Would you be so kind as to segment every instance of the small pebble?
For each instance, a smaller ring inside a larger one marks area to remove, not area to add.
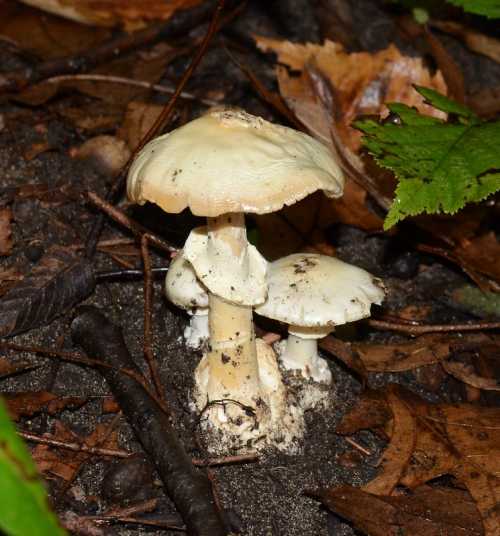
[[[102,495],[105,500],[111,503],[122,503],[143,500],[151,496],[153,487],[153,481],[152,468],[144,458],[139,457],[121,460],[113,464],[105,473],[102,484]]]
[[[417,275],[419,267],[420,261],[418,253],[409,251],[407,251],[398,255],[389,265],[389,271],[392,276],[402,279],[411,279]]]

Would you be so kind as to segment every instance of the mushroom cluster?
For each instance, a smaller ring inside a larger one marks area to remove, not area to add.
[[[128,196],[135,203],[153,202],[169,213],[178,213],[187,208],[195,215],[207,217],[207,225],[193,230],[169,271],[166,281],[166,293],[171,301],[191,313],[193,319],[185,335],[190,346],[199,347],[206,341],[206,350],[195,372],[195,388],[192,399],[206,429],[219,438],[211,444],[211,450],[224,450],[228,448],[258,448],[270,444],[282,449],[291,449],[303,432],[303,411],[285,388],[273,349],[254,336],[253,311],[289,323],[291,337],[282,361],[285,366],[302,370],[305,375],[319,381],[331,382],[327,365],[321,361],[310,342],[329,331],[342,318],[347,321],[369,315],[369,304],[383,299],[379,286],[375,291],[369,284],[371,276],[356,268],[349,275],[344,272],[329,291],[317,291],[312,279],[313,271],[320,280],[330,270],[328,262],[318,256],[305,256],[269,264],[247,239],[244,213],[264,214],[276,211],[320,189],[329,197],[339,197],[343,190],[344,175],[327,147],[305,134],[271,123],[242,111],[216,110],[150,142],[138,155],[128,174]],[[311,294],[315,294],[325,307],[335,302],[335,292],[342,296],[342,308],[347,300],[356,305],[358,313],[341,312],[309,317]],[[297,271],[292,263],[321,265],[321,270],[308,270],[302,282],[289,283],[296,294],[284,291],[277,275]],[[348,298],[343,286],[349,277],[355,278],[360,277],[355,291]],[[284,303],[287,299],[293,314],[282,314]],[[300,343],[308,357],[300,357],[296,350]],[[203,318],[208,319],[208,332],[203,330]]]

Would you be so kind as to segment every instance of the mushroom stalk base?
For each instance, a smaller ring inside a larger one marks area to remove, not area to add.
[[[303,418],[300,408],[289,403],[273,350],[261,341],[256,342],[253,326],[252,307],[231,302],[209,291],[209,346],[195,372],[196,386],[194,400],[197,410],[202,412],[201,423],[210,436],[208,447],[212,452],[224,452],[229,449],[254,450],[271,444],[290,451],[297,445],[295,439],[301,436],[303,429]],[[250,273],[247,237],[242,214],[227,214],[220,217],[208,219],[208,256],[214,258],[219,255],[225,259],[229,253],[242,273]]]
[[[319,356],[318,351],[317,339],[313,338],[303,338],[289,332],[284,351],[280,355],[281,362],[284,368],[290,370],[298,370],[303,377],[308,379],[312,379],[317,382],[328,384],[332,383],[332,375],[327,363],[324,359]]]

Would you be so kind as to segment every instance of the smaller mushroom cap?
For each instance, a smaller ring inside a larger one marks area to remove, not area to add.
[[[184,246],[184,255],[192,266],[198,278],[210,292],[230,302],[242,305],[251,306],[263,303],[267,295],[266,271],[268,263],[253,245],[249,244],[243,257],[236,257],[228,245],[227,250],[219,249],[217,254],[213,254],[208,246],[209,239],[207,227],[203,226],[192,230]]]
[[[242,111],[228,110],[209,113],[149,142],[140,152],[130,168],[127,185],[129,199],[136,203],[153,202],[169,213],[178,213],[188,207],[194,215],[214,217],[230,212],[239,212],[263,214],[277,211],[285,205],[290,205],[321,188],[329,197],[339,197],[343,192],[344,176],[331,151],[325,146],[307,134],[270,122]]]
[[[380,304],[385,296],[384,288],[382,282],[364,270],[331,257],[315,254],[302,253],[287,256],[268,265],[268,297],[265,303],[255,308],[258,314],[284,322],[292,326],[301,326],[309,329],[300,330],[300,336],[305,338],[323,336],[328,332],[319,328],[344,324],[369,316],[371,303]]]
[[[185,257],[183,252],[179,252],[171,262],[165,281],[165,294],[170,301],[182,309],[188,310],[208,308],[208,295],[206,287],[199,281],[192,266]]]

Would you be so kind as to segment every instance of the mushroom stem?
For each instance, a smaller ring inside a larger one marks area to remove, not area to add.
[[[284,351],[280,355],[281,362],[284,368],[290,370],[299,370],[303,377],[327,384],[331,383],[332,377],[331,372],[326,361],[318,355],[318,338],[304,338],[294,334],[289,331],[289,335],[285,345]],[[302,329],[294,326],[290,328],[299,330]]]
[[[234,398],[243,404],[253,406],[260,395],[258,364],[252,318],[252,307],[231,303],[209,292],[209,329],[210,333],[208,359],[209,372],[208,393],[224,398]],[[208,218],[208,245],[209,255],[228,255],[228,251],[237,258],[244,269],[248,266],[247,240],[243,213],[229,213],[218,217]]]

